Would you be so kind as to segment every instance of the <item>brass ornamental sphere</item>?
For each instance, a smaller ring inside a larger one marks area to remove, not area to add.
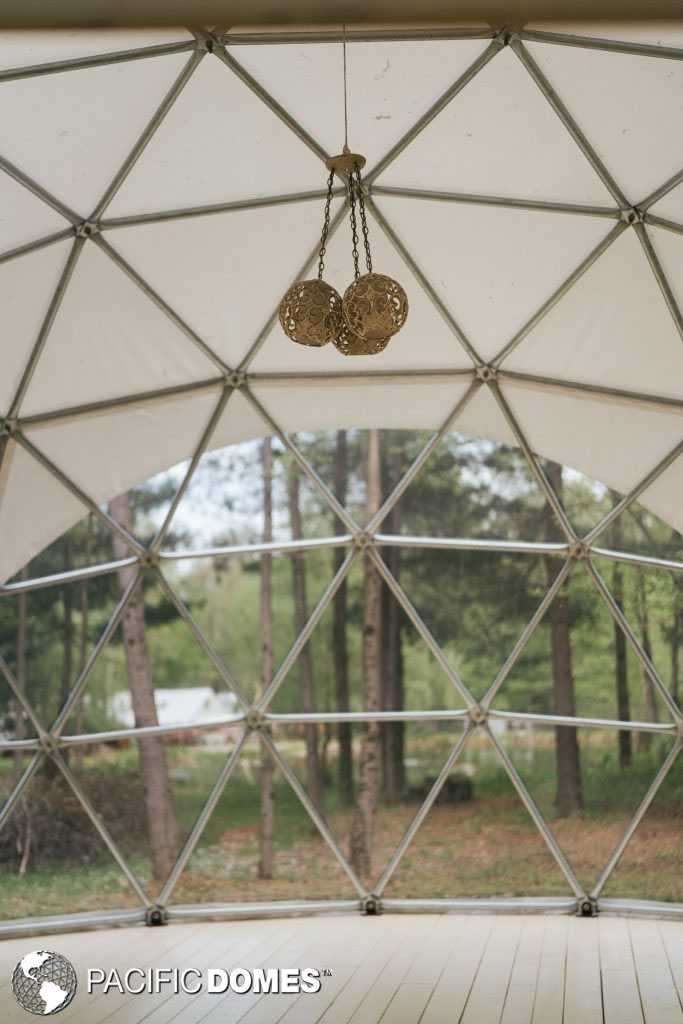
[[[282,328],[290,339],[302,345],[320,347],[334,340],[342,329],[343,319],[341,297],[335,289],[319,278],[296,282],[286,293],[279,306],[279,318]]]
[[[408,311],[408,300],[405,292],[399,283],[385,275],[373,273],[368,273],[361,276],[349,286],[344,294],[342,306],[346,322],[353,332],[370,341],[377,341],[385,339],[398,332],[405,323]]]
[[[357,356],[378,354],[386,347],[391,339],[390,336],[385,338],[372,340],[364,338],[352,331],[345,321],[341,330],[333,342],[339,352],[347,356]]]

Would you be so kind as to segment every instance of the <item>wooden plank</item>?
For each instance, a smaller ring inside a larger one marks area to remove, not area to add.
[[[427,921],[423,918],[421,923],[411,916],[410,918],[378,918],[368,922],[371,926],[368,930],[373,941],[373,945],[349,981],[320,1019],[320,1024],[347,1024],[362,1003],[367,993],[374,987],[399,945],[412,941],[415,928],[418,938],[422,938]]]
[[[435,987],[420,1024],[441,1024],[445,1021],[459,1021],[466,1005],[479,970],[492,931],[493,921],[490,916],[476,918],[448,917],[448,927],[442,933],[442,940],[450,931],[453,943],[453,950]]]
[[[672,921],[661,921],[659,925],[659,930],[680,1001],[683,1003],[683,924]]]
[[[638,989],[634,970],[622,970],[608,969],[602,971],[604,1015],[605,1024],[643,1024],[643,1017]]]
[[[597,920],[592,918],[570,918],[568,922],[566,975],[564,1009],[564,1024],[603,1024],[602,992],[598,924]]]
[[[420,1019],[432,991],[433,986],[428,983],[404,983],[399,986],[381,1020],[381,1024],[416,1024]]]
[[[532,1019],[542,947],[544,931],[544,920],[539,917],[534,917],[524,922],[519,944],[514,962],[501,1020],[501,1024],[528,1024]]]
[[[628,924],[643,1012],[646,1024],[681,1024],[683,1016],[674,980],[660,930],[656,921],[640,920],[630,920]]]
[[[502,1014],[521,931],[521,919],[500,917],[493,925],[488,943],[462,1017],[462,1024],[498,1024]]]
[[[643,1024],[643,1018],[628,925],[625,919],[605,917],[599,917],[598,921],[603,999],[603,1008],[605,1024]]]
[[[541,958],[537,982],[537,988],[533,1014],[533,1024],[549,1024],[554,1021],[561,1024],[563,1016],[566,970],[568,919],[564,917],[559,918],[547,917],[545,923]]]

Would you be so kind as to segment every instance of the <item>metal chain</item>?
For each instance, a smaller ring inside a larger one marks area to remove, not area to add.
[[[324,220],[321,238],[321,244],[319,252],[318,271],[318,280],[322,281],[324,268],[324,258],[326,251],[326,245],[329,231],[330,221],[330,211],[332,196],[334,175],[334,171],[330,171],[327,186],[327,195],[325,207]]]
[[[358,245],[358,238],[356,214],[356,188],[354,176],[352,171],[349,180],[350,218],[352,233],[352,253],[354,265],[354,276],[356,281],[360,276],[359,258]]]
[[[357,183],[358,197],[360,212],[360,216],[364,241],[366,267],[368,273],[372,273],[372,260],[370,248],[368,227],[367,222],[360,168],[356,165],[355,174]]]

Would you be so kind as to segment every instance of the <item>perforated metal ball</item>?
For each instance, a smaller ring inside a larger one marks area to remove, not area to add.
[[[320,347],[334,340],[343,325],[342,301],[338,292],[324,281],[316,279],[297,282],[288,291],[279,305],[279,317],[282,328],[290,339],[302,345]]]
[[[405,292],[399,283],[385,275],[369,273],[360,277],[347,288],[342,301],[342,308],[348,325],[354,333],[369,340],[378,340],[390,337],[401,329],[406,320],[408,311],[408,300]]]
[[[347,356],[358,356],[378,354],[385,349],[391,339],[390,337],[372,340],[364,338],[353,332],[345,320],[342,329],[333,342],[339,352]]]

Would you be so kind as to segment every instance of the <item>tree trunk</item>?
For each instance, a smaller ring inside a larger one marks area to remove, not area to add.
[[[72,585],[67,584],[62,590],[63,628],[62,634],[63,654],[62,664],[61,707],[65,705],[69,697],[72,685],[73,664],[74,626],[73,616],[74,606]],[[68,535],[64,540],[65,570],[71,568],[71,544]],[[62,749],[62,756],[65,760],[69,760],[69,749]]]
[[[352,826],[350,842],[350,857],[352,866],[363,879],[369,879],[372,873],[373,840],[378,798],[379,732],[377,721],[365,723],[360,755],[358,800]],[[379,709],[381,660],[381,579],[367,553],[364,560],[363,673],[366,711],[375,712]],[[368,521],[379,508],[381,492],[380,476],[379,435],[378,430],[370,430],[368,441],[367,478],[367,515]]]
[[[333,647],[336,711],[350,711],[347,632],[347,604],[348,598],[347,581],[345,577],[333,598]],[[350,807],[354,798],[353,775],[352,734],[351,723],[339,723],[337,727],[338,753],[338,786],[340,803]],[[346,504],[348,480],[347,431],[339,430],[336,437],[334,485],[336,498],[342,505]],[[333,569],[336,574],[344,561],[344,550],[336,547],[333,551]],[[342,527],[338,520],[338,528]]]
[[[382,587],[382,641],[381,706],[383,710],[403,710],[403,666],[401,636],[402,617],[399,605],[388,587]],[[387,803],[399,803],[404,790],[404,767],[403,762],[404,722],[381,723],[382,789],[384,798]],[[386,470],[390,481],[399,479],[403,468],[402,453],[394,447],[388,452]],[[401,548],[387,548],[383,554],[390,570],[396,579],[400,579],[401,561]],[[400,534],[400,503],[395,505],[385,520],[385,532],[394,535]]]
[[[163,881],[168,876],[176,858],[178,843],[178,831],[169,780],[166,752],[163,737],[149,736],[138,740],[141,767],[145,796],[145,806],[149,839],[151,848],[153,874],[156,881]],[[140,585],[128,601],[122,619],[122,632],[136,728],[158,725],[151,668],[145,633],[144,594]],[[133,530],[133,517],[128,495],[124,494],[110,501],[110,510],[113,517],[128,531]],[[119,587],[122,593],[130,582],[136,567],[126,567],[117,572]],[[113,540],[115,556],[120,559],[129,553],[122,540],[116,535]]]
[[[645,583],[645,574],[639,567],[636,571],[636,612],[638,620],[642,647],[649,660],[652,661],[652,650],[648,601]],[[641,671],[646,700],[646,704],[648,720],[652,722],[658,722],[658,707],[656,699],[654,684],[645,669],[641,666]],[[638,749],[647,750],[651,747],[652,739],[652,733],[640,732],[638,736]]]
[[[306,753],[306,773],[308,793],[314,806],[321,812],[323,807],[321,768],[318,746],[317,727],[315,723],[309,723],[304,726]],[[304,630],[308,617],[306,570],[303,552],[297,552],[292,555],[292,574],[295,630],[297,636]],[[298,466],[295,461],[291,460],[288,471],[288,493],[291,530],[293,539],[303,538],[300,505],[300,475]],[[302,708],[305,713],[315,712],[314,682],[311,645],[309,641],[304,647],[299,656],[299,663],[302,697]]]
[[[272,758],[266,744],[261,740],[260,789],[260,801],[261,807],[259,841],[259,863],[258,874],[260,879],[273,879],[273,841],[274,827],[273,782],[274,767]],[[272,561],[271,554],[263,554],[261,568],[261,614],[262,690],[267,687],[273,675]],[[272,521],[272,484],[273,470],[272,439],[266,436],[262,443],[263,491],[263,543],[269,543],[273,540]]]
[[[679,694],[680,682],[680,648],[683,637],[683,614],[682,601],[683,591],[680,578],[676,577],[674,581],[674,609],[671,633],[671,693],[675,702],[680,706]]]
[[[89,615],[89,603],[88,580],[84,579],[80,584],[80,601],[81,623],[79,642],[79,654],[78,677],[83,673],[86,664],[88,651]],[[87,522],[84,553],[86,564],[90,564],[90,558],[93,522],[93,513],[89,514]],[[75,732],[80,735],[83,731],[84,706],[82,696],[75,707]],[[76,749],[75,756],[77,764],[82,765],[84,754],[84,747],[80,744]]]
[[[28,626],[28,594],[22,591],[18,596],[18,615],[16,645],[16,685],[21,694],[26,695],[26,657]],[[17,851],[20,857],[19,874],[24,877],[28,868],[31,852],[32,827],[30,806],[24,793],[19,802],[19,806],[15,812],[15,819]],[[18,700],[14,702],[14,738],[18,740],[25,738],[24,710]],[[18,783],[24,768],[24,759],[21,751],[14,751],[14,772],[13,787]],[[21,572],[20,578],[24,580],[28,578],[28,565]]]
[[[615,660],[615,679],[617,710],[619,720],[626,721],[630,719],[630,702],[628,684],[628,671],[626,638],[618,623],[614,621],[613,625]],[[630,732],[619,729],[617,736],[619,764],[622,769],[629,767],[632,763],[632,736]],[[612,593],[619,608],[624,611],[624,590],[623,571],[620,563],[614,562],[612,573]],[[623,550],[623,527],[621,518],[617,518],[612,527],[612,545],[617,550]],[[619,501],[618,495],[613,495],[613,504]]]
[[[551,654],[553,681],[554,710],[557,715],[574,717],[576,713],[574,684],[571,654],[571,616],[568,590],[564,585],[549,608],[549,616],[551,631]],[[583,805],[579,744],[576,728],[560,726],[555,728],[557,785],[556,805],[559,816],[566,817],[579,811]],[[548,479],[560,499],[562,495],[562,466],[554,462],[548,462],[546,468]],[[552,561],[547,560],[547,566],[549,585],[554,577]]]

